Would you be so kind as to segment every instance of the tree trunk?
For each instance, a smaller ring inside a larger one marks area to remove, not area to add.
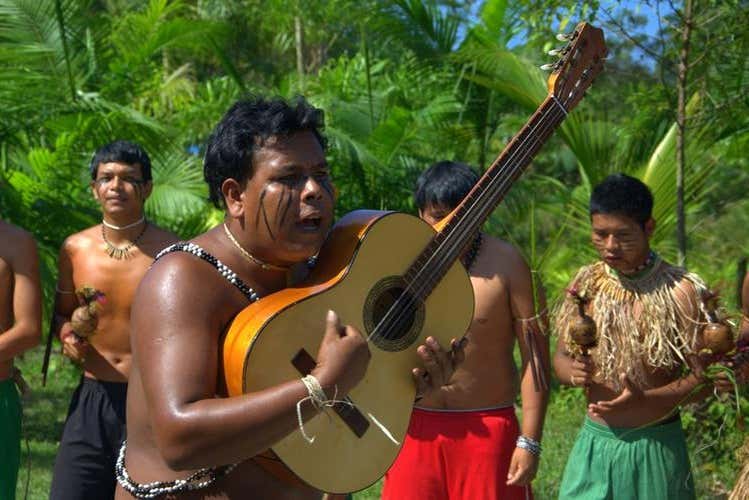
[[[679,58],[677,85],[677,133],[676,156],[677,222],[678,265],[686,267],[687,263],[686,256],[686,231],[684,197],[684,171],[686,162],[685,155],[686,109],[686,96],[688,71],[689,67],[688,62],[693,18],[692,17],[692,0],[686,0],[684,14],[684,25],[682,33],[682,45]]]
[[[305,76],[304,71],[303,44],[304,42],[302,21],[300,16],[296,15],[294,18],[295,34],[296,58],[296,62],[300,91],[303,91],[305,86],[304,81]]]

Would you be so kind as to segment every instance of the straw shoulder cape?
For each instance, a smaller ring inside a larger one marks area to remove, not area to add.
[[[647,388],[646,375],[654,369],[674,370],[685,363],[687,356],[699,351],[700,335],[705,316],[700,295],[707,288],[700,278],[655,256],[655,260],[649,269],[635,279],[619,275],[602,261],[580,269],[570,285],[588,298],[587,314],[591,316],[597,326],[598,344],[589,352],[598,369],[596,377],[620,389],[619,377],[625,373],[638,387]],[[567,295],[554,313],[554,327],[557,334],[562,335],[568,352],[580,355],[580,349],[572,340],[569,334],[570,325],[579,317],[577,304]]]

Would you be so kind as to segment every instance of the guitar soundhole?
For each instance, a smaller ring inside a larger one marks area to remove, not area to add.
[[[370,291],[364,304],[364,325],[373,343],[381,349],[392,352],[401,351],[411,346],[423,327],[424,317],[424,304],[406,290],[406,285],[401,276],[391,276],[380,280]]]

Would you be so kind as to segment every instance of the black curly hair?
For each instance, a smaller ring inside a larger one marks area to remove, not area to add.
[[[117,162],[133,166],[140,165],[142,177],[144,181],[152,181],[151,164],[150,159],[148,155],[142,147],[136,143],[123,140],[118,140],[102,146],[95,152],[89,165],[89,168],[92,180],[96,180],[99,165],[104,163]]]
[[[271,98],[253,97],[236,102],[227,112],[215,129],[209,140],[204,159],[204,178],[208,185],[210,199],[217,208],[223,208],[224,202],[221,186],[226,179],[233,179],[243,185],[252,175],[253,170],[252,159],[254,149],[261,147],[270,138],[279,136],[283,137],[302,131],[310,131],[316,136],[324,152],[327,148],[327,142],[321,131],[324,127],[324,118],[323,111],[310,105],[303,97],[299,96],[289,102],[281,98]]]
[[[477,182],[479,178],[478,174],[469,166],[463,163],[448,161],[441,161],[432,165],[419,176],[414,194],[415,203],[419,210],[424,210],[429,206],[434,206],[455,209]]]
[[[651,218],[654,201],[651,191],[642,181],[622,173],[608,175],[602,182],[595,186],[590,197],[589,212],[591,217],[596,214],[606,214],[623,215],[628,217],[644,227],[645,223]]]

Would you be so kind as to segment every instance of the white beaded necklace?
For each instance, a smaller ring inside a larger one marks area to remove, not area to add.
[[[145,221],[145,216],[142,216],[140,219],[132,223],[123,226],[119,226],[112,224],[108,222],[104,219],[102,219],[102,224],[109,229],[121,231],[134,227],[140,224]]]

